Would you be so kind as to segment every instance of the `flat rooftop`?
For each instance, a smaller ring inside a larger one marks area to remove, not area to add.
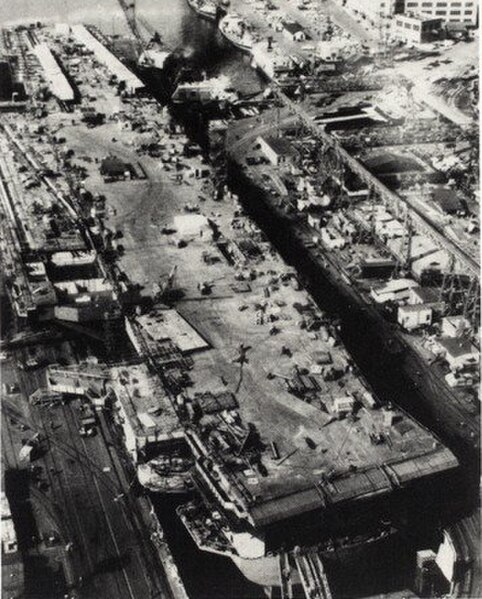
[[[179,421],[171,403],[164,390],[157,376],[150,373],[144,364],[110,368],[111,379],[109,385],[114,391],[117,399],[121,404],[123,413],[128,419],[131,428],[137,438],[150,438],[158,440],[164,440],[169,438],[173,435],[180,437],[180,428]]]

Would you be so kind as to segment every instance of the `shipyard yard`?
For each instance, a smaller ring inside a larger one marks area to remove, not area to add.
[[[8,8],[0,23],[0,199],[2,443],[2,596],[24,598],[174,598],[185,599],[480,597],[482,590],[480,540],[480,226],[479,213],[478,14],[473,2],[449,3],[435,14],[422,2],[383,3],[373,0],[167,0],[163,3],[110,1],[80,10],[68,0],[63,6],[47,1],[44,18],[26,2]]]

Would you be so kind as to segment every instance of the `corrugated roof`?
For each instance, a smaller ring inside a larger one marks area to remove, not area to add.
[[[326,484],[323,489],[329,498],[330,502],[335,503],[364,496],[387,493],[391,490],[392,486],[387,476],[381,469],[374,468],[366,471],[353,473],[342,478],[336,479]]]
[[[277,497],[257,505],[249,510],[256,526],[263,526],[312,511],[325,508],[328,503],[337,503],[362,497],[383,494],[391,491],[392,485],[386,474],[380,468],[373,468],[366,471],[352,473],[328,482],[320,481],[319,485],[310,487],[288,495]]]
[[[326,506],[322,493],[314,487],[313,487],[288,495],[276,498],[255,506],[250,510],[250,514],[256,526],[263,526],[293,517],[297,515],[318,509],[322,509]]]
[[[458,467],[458,462],[455,456],[446,448],[439,448],[432,453],[414,457],[409,459],[390,464],[387,468],[393,472],[401,484],[432,475]]]
[[[469,341],[462,339],[449,337],[447,338],[442,338],[438,340],[439,345],[445,349],[452,357],[459,357],[468,354],[474,354],[478,353],[476,347]]]

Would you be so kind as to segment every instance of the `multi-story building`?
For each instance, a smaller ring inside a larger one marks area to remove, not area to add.
[[[394,14],[403,11],[403,0],[347,0],[345,6],[346,8],[356,16],[360,17],[370,25],[375,27],[380,25],[385,20],[390,18]]]
[[[460,23],[464,23],[468,25],[477,25],[477,0],[405,0],[404,12],[409,13],[416,13],[435,18],[442,18],[447,22]]]
[[[443,19],[430,17],[419,14],[408,14],[404,15],[398,15],[394,18],[392,28],[392,36],[402,41],[409,43],[420,43],[432,41],[440,36],[443,26]]]

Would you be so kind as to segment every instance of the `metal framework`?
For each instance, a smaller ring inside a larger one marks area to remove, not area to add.
[[[446,249],[454,258],[459,270],[477,278],[480,278],[480,267],[476,260],[468,255],[453,241],[445,236],[441,228],[430,221],[420,208],[415,205],[409,198],[399,196],[391,191],[343,148],[337,140],[317,125],[306,112],[303,108],[287,97],[276,82],[273,82],[272,90],[279,100],[285,104],[290,112],[299,118],[311,133],[315,137],[327,148],[332,148],[340,161],[349,167],[370,188],[379,196],[384,203],[392,208],[397,215],[410,211],[412,225],[433,241],[441,248]]]

